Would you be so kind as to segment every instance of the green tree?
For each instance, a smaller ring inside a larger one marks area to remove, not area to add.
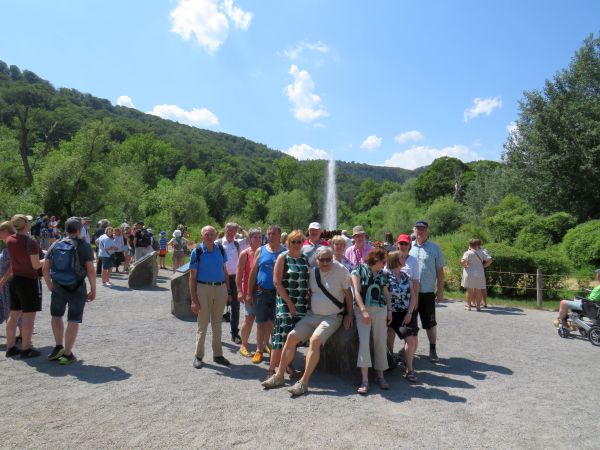
[[[431,233],[435,235],[450,233],[459,229],[463,222],[464,208],[460,203],[456,202],[452,196],[446,196],[434,200],[425,213],[425,216],[429,224]]]
[[[526,181],[523,185],[522,194],[539,212],[547,213],[567,211],[581,221],[600,217],[600,192],[597,181],[600,164],[600,39],[590,35],[576,53],[569,67],[556,74],[553,80],[546,80],[544,89],[526,92],[525,97],[520,103],[520,116],[517,122],[517,131],[510,135],[505,145],[505,161],[518,172],[519,178]]]
[[[268,213],[267,218],[268,222],[272,223],[276,223],[286,230],[297,229],[304,229],[310,221],[312,217],[312,211],[310,202],[307,197],[306,193],[298,189],[288,192],[282,192],[270,198],[267,204]]]
[[[464,193],[464,174],[469,170],[468,166],[458,159],[449,157],[442,157],[437,159],[429,166],[427,170],[419,175],[416,181],[415,188],[416,199],[421,203],[428,203],[439,197],[450,195],[457,199],[461,199]]]

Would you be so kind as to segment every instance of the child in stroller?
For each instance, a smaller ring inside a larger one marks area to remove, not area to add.
[[[558,335],[564,338],[568,337],[570,328],[578,329],[581,335],[588,338],[593,345],[600,346],[600,284],[590,292],[587,298],[583,297],[575,296],[573,301],[563,300],[560,303],[558,321]],[[597,281],[600,282],[600,268],[595,271]]]

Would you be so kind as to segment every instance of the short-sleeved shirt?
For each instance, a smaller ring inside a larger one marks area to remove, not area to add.
[[[428,240],[419,246],[415,240],[409,254],[417,259],[419,267],[420,279],[420,288],[419,292],[424,293],[432,293],[437,291],[437,269],[445,267],[445,262],[443,254],[439,246]]]
[[[225,238],[220,239],[220,240],[227,255],[227,270],[229,275],[235,275],[237,271],[237,265],[240,254],[248,247],[248,245],[245,239],[235,239],[230,242]]]
[[[167,248],[168,240],[165,236],[161,236],[159,240],[159,249],[162,250],[166,250]]]
[[[367,306],[371,306],[382,307],[386,306],[386,301],[383,289],[389,284],[387,273],[381,270],[374,275],[368,265],[366,263],[358,265],[351,273],[359,278],[361,289],[361,296],[366,307]]]
[[[33,279],[38,279],[38,271],[32,267],[30,256],[33,255],[39,255],[39,248],[36,242],[27,235],[19,234],[18,233],[10,236],[5,241],[7,250],[8,250],[13,275]]]
[[[419,275],[418,264],[415,258],[409,255],[406,260],[404,267],[400,268],[400,272],[398,277],[393,271],[386,269],[389,279],[389,291],[392,301],[392,310],[395,312],[403,312],[408,310],[411,298],[411,280],[419,280]]]
[[[191,253],[190,258],[190,268],[194,268],[197,270],[196,277],[197,281],[211,282],[212,283],[225,281],[223,267],[227,260],[227,255],[225,252],[221,253],[219,246],[215,243],[212,251],[209,251],[203,241],[200,245],[202,252],[198,256],[198,247],[194,248]]]
[[[350,274],[346,268],[339,264],[331,264],[331,268],[329,272],[320,271],[321,284],[338,300],[343,303],[345,302],[344,291],[350,289],[351,285],[351,281]],[[310,272],[311,306],[313,313],[319,315],[328,315],[340,313],[340,309],[324,294],[317,284],[315,274],[315,268],[312,268]]]
[[[314,244],[309,240],[305,240],[303,244],[302,250],[302,254],[308,259],[310,267],[317,267],[316,256],[316,252],[319,247],[324,246],[329,246],[329,243],[325,240],[319,240],[318,244]]]
[[[364,260],[368,253],[373,247],[366,241],[362,250],[358,249],[355,245],[348,247],[345,252],[345,257],[351,262],[354,267],[364,263]]]
[[[98,238],[98,255],[101,257],[109,257],[117,251],[112,247],[117,247],[116,241],[112,238],[105,234]]]
[[[593,289],[589,295],[588,298],[590,300],[597,303],[600,303],[600,285],[599,285],[594,288]]]

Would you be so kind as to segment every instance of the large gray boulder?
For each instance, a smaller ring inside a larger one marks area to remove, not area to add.
[[[196,317],[191,310],[191,298],[189,290],[189,281],[190,271],[183,268],[184,270],[178,270],[173,276],[171,280],[171,291],[172,295],[171,312],[172,314],[181,319],[192,319]]]
[[[158,252],[154,251],[134,263],[130,268],[129,274],[128,283],[130,289],[145,289],[155,287],[157,284],[158,270],[158,262],[157,260]]]
[[[359,346],[358,333],[355,324],[350,329],[346,330],[343,325],[339,327],[335,334],[328,339],[325,345],[321,350],[318,368],[329,373],[354,381],[359,375],[359,370],[356,366]]]

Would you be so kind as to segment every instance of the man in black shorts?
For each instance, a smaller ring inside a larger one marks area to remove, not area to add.
[[[29,237],[30,222],[27,216],[18,213],[10,219],[17,233],[6,238],[6,247],[8,251],[13,275],[9,285],[10,297],[10,313],[7,321],[6,332],[7,346],[6,357],[12,357],[20,354],[22,359],[40,356],[40,352],[32,348],[31,341],[36,313],[41,310],[42,300],[38,271],[41,267],[43,262],[40,258],[39,248],[35,240]],[[18,349],[15,344],[17,322],[22,313],[24,322],[21,327],[22,349]]]
[[[430,344],[430,351],[429,355],[432,362],[436,362],[439,360],[436,349],[437,331],[437,324],[435,310],[435,305],[443,300],[444,296],[444,267],[445,263],[443,254],[439,246],[429,240],[428,223],[422,220],[416,222],[413,229],[416,238],[410,251],[409,254],[417,259],[419,266],[419,272],[420,286],[418,304],[418,312],[421,320],[422,328],[426,331]]]
[[[83,315],[85,304],[94,300],[96,293],[96,280],[93,262],[94,256],[91,246],[81,238],[81,232],[83,225],[79,218],[72,217],[66,221],[65,226],[66,238],[56,242],[49,248],[43,267],[44,280],[51,294],[51,323],[55,341],[55,348],[48,356],[48,360],[57,360],[62,366],[77,361],[72,351]],[[68,306],[66,334],[64,328],[63,317]],[[88,294],[85,280],[86,275],[90,284],[90,291]]]

